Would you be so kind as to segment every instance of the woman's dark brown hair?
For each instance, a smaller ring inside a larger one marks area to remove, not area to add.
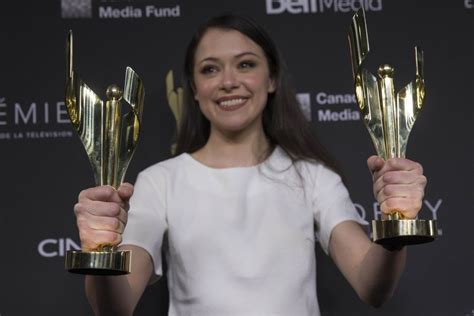
[[[301,110],[295,94],[289,82],[285,65],[282,58],[273,41],[264,29],[251,19],[246,17],[230,14],[213,18],[201,25],[192,38],[187,48],[184,67],[184,103],[181,124],[178,130],[176,155],[186,152],[191,153],[199,149],[205,145],[209,137],[210,131],[210,123],[200,110],[194,98],[193,87],[193,75],[196,49],[200,41],[209,29],[235,30],[245,35],[261,47],[265,54],[267,60],[271,78],[275,81],[276,88],[274,93],[269,94],[267,104],[263,112],[263,129],[272,147],[279,145],[289,156],[294,162],[303,159],[320,161],[337,172],[338,169],[326,150],[317,139]]]

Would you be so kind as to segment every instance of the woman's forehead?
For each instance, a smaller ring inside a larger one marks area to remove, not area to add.
[[[195,58],[196,64],[206,59],[235,58],[247,52],[263,58],[265,57],[261,47],[247,36],[235,30],[230,30],[214,28],[210,28],[202,37],[196,49]]]

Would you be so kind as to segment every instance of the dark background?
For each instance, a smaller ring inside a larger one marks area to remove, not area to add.
[[[176,86],[180,86],[182,62],[186,45],[196,27],[208,17],[225,12],[248,14],[266,27],[283,53],[297,92],[310,94],[313,125],[318,135],[337,158],[345,173],[353,201],[369,220],[374,219],[370,177],[365,161],[374,151],[368,134],[361,120],[329,122],[319,120],[319,110],[358,111],[355,104],[318,104],[316,97],[321,92],[328,94],[353,94],[353,86],[347,34],[353,12],[335,12],[334,8],[325,8],[324,12],[266,14],[266,0],[239,1],[191,0],[93,0],[89,18],[62,18],[61,0],[39,1],[10,1],[0,3],[0,238],[2,245],[0,255],[0,315],[90,315],[91,311],[84,296],[83,277],[69,274],[63,270],[65,252],[79,242],[72,208],[81,189],[94,185],[92,173],[83,147],[63,113],[57,120],[56,104],[63,101],[65,77],[65,42],[68,29],[74,30],[76,71],[98,95],[104,97],[107,85],[114,82],[122,85],[125,67],[129,65],[143,78],[146,90],[142,135],[139,146],[127,174],[127,180],[133,183],[139,170],[169,157],[176,125],[166,98],[165,75],[170,70],[174,70]],[[399,89],[414,78],[414,46],[418,45],[425,50],[425,76],[427,95],[424,108],[414,127],[406,156],[423,164],[428,181],[422,218],[433,218],[428,205],[438,206],[437,216],[441,237],[434,243],[410,247],[407,266],[393,299],[379,310],[363,305],[327,256],[317,247],[318,293],[323,315],[474,315],[473,188],[474,109],[473,0],[420,0],[414,1],[375,0],[364,2],[381,5],[381,10],[367,10],[367,18],[371,49],[367,65],[373,72],[380,63],[391,63],[396,69],[396,84]],[[99,7],[124,8],[128,6],[143,8],[147,5],[162,7],[180,7],[180,17],[106,19],[99,16]],[[136,315],[166,315],[168,298],[165,279],[148,288],[137,309]],[[28,132],[66,131],[63,137],[30,138]],[[34,102],[37,117],[14,121],[19,107],[26,116]],[[325,3],[349,3],[353,1],[332,0]]]

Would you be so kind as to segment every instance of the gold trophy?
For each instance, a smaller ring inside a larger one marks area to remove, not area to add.
[[[109,85],[106,94],[108,100],[104,103],[75,73],[73,67],[73,38],[71,30],[68,35],[66,58],[67,70],[65,103],[71,122],[83,144],[90,160],[97,185],[110,185],[117,189],[123,181],[125,173],[137,145],[139,136],[141,118],[144,100],[144,87],[142,81],[130,67],[126,68],[124,88],[123,93],[117,85]],[[117,251],[114,246],[105,243],[92,251],[68,251],[66,255],[65,268],[72,273],[99,275],[118,275],[130,273],[131,251]],[[122,108],[122,99],[131,106],[128,111]]]
[[[425,90],[423,75],[423,52],[415,46],[416,72],[416,78],[395,94],[393,78],[394,68],[387,64],[379,66],[378,73],[378,78],[365,69],[361,65],[369,52],[369,46],[367,28],[364,9],[360,9],[353,17],[349,35],[349,41],[352,59],[353,74],[355,82],[355,92],[358,105],[366,126],[372,139],[378,155],[386,160],[392,158],[404,158],[409,135],[416,119],[423,105]],[[399,248],[404,245],[425,243],[433,241],[437,236],[437,229],[436,220],[405,219],[399,210],[393,210],[390,215],[384,216],[382,220],[372,220],[372,237],[374,242],[393,248]]]
[[[174,84],[174,80],[173,71],[169,70],[166,76],[165,80],[167,95],[168,104],[172,112],[175,119],[176,125],[176,133],[180,132],[179,131],[181,120],[181,116],[183,104],[183,99],[184,91],[182,87],[177,87],[175,90]],[[171,147],[171,152],[174,156],[177,144],[175,142]]]

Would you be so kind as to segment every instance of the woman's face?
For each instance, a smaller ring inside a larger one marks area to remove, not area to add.
[[[257,130],[262,128],[262,113],[267,101],[268,94],[275,90],[274,82],[270,77],[268,63],[261,47],[240,32],[233,30],[224,30],[214,28],[207,31],[197,46],[194,63],[194,95],[202,112],[211,123],[211,133],[217,130],[224,132],[239,132],[245,130]]]

